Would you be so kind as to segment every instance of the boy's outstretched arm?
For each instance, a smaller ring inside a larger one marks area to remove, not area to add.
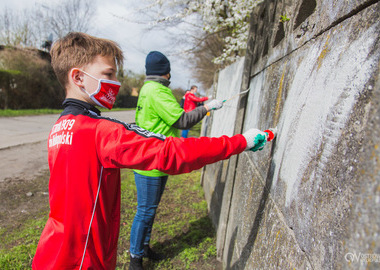
[[[243,134],[239,134],[231,137],[225,136],[217,138],[204,137],[187,139],[181,138],[159,136],[143,130],[133,125],[113,125],[108,126],[108,120],[98,125],[97,132],[97,148],[98,156],[102,164],[106,168],[127,168],[145,170],[157,169],[168,174],[177,174],[186,173],[200,168],[208,164],[214,163],[220,160],[228,159],[232,155],[241,153],[245,150],[257,150],[265,145],[265,141],[255,140],[256,136],[266,136],[265,133],[255,129],[250,130]],[[251,149],[257,146],[257,149]]]

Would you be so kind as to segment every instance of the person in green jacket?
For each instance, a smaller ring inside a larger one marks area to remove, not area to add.
[[[222,101],[214,100],[203,106],[200,106],[189,112],[185,112],[176,100],[169,87],[170,81],[170,63],[166,56],[160,52],[156,51],[152,51],[147,55],[145,64],[147,77],[143,86],[140,91],[137,104],[135,120],[137,125],[151,132],[176,137],[180,136],[179,129],[189,129],[197,123],[211,110],[220,109],[223,105]],[[149,246],[152,228],[156,212],[168,178],[168,175],[157,170],[147,171],[134,170],[137,191],[137,212],[134,218],[131,230],[130,245],[130,252],[131,260],[129,269],[142,269],[142,258],[146,257],[153,260],[162,260],[164,256],[153,251]]]

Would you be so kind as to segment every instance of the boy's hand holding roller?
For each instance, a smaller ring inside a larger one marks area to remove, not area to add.
[[[254,152],[258,150],[260,150],[261,151],[264,147],[267,141],[269,141],[273,140],[275,136],[275,131],[274,133],[271,129],[263,131],[256,129],[250,129],[243,134],[247,142],[247,145],[246,150],[250,150]]]

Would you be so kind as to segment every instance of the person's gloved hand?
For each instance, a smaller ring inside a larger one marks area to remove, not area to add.
[[[247,142],[247,146],[245,150],[250,150],[254,152],[255,152],[258,150],[260,150],[261,151],[264,147],[267,141],[267,133],[257,129],[250,129],[244,133],[243,134]]]
[[[215,100],[212,100],[203,106],[205,106],[207,110],[207,111],[220,109],[221,108],[223,107],[223,102],[222,102],[218,100],[214,99]]]

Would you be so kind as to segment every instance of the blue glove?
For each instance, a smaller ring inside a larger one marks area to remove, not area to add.
[[[267,141],[267,133],[260,131],[262,130],[255,129],[251,129],[247,131],[243,134],[247,142],[247,146],[245,150],[250,150],[254,152],[258,151],[259,150],[261,151],[264,147]]]

